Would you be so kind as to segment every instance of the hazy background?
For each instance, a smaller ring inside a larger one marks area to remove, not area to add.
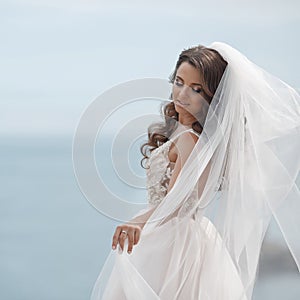
[[[73,135],[80,117],[87,105],[108,88],[128,80],[147,77],[167,78],[173,69],[179,53],[185,48],[199,44],[209,45],[212,41],[223,41],[237,48],[256,63],[296,88],[300,87],[300,62],[298,56],[300,52],[300,1],[190,1],[105,1],[27,0],[19,1],[0,1],[0,35],[1,39],[0,56],[0,178],[1,186],[0,219],[0,299],[88,299],[95,280],[109,251],[114,222],[97,212],[82,195],[77,185],[72,166],[72,143]],[[259,280],[255,292],[255,299],[300,299],[299,276],[277,228],[273,223],[263,249]]]

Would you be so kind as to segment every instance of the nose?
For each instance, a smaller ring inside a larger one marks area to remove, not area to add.
[[[180,89],[178,95],[178,99],[181,100],[185,100],[189,98],[189,87],[185,85],[183,85]]]

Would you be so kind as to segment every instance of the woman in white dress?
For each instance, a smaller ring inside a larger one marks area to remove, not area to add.
[[[300,227],[298,216],[300,205],[299,189],[295,183],[299,171],[300,135],[300,98],[294,89],[255,65],[239,52],[225,43],[214,43],[208,47],[198,46],[182,51],[170,80],[173,86],[170,101],[164,105],[164,123],[150,125],[148,132],[149,141],[141,147],[147,171],[148,207],[138,213],[129,221],[117,227],[113,236],[112,246],[113,250],[109,256],[94,286],[92,299],[173,299],[229,300],[251,299],[257,274],[258,261],[262,242],[272,215],[278,223],[299,269],[300,253],[300,242],[296,235]]]

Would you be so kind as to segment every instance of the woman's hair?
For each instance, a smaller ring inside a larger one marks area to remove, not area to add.
[[[169,77],[169,82],[173,84],[176,76],[177,70],[183,62],[187,62],[191,65],[198,69],[203,80],[203,96],[208,102],[210,104],[228,63],[223,58],[216,50],[200,45],[183,50],[180,54],[173,73]],[[161,109],[163,115],[164,121],[162,122],[151,124],[148,128],[148,142],[144,143],[139,149],[144,156],[141,161],[141,166],[145,168],[143,164],[144,160],[148,159],[147,151],[151,153],[155,149],[169,140],[169,138],[176,128],[178,120],[178,113],[176,112],[174,102],[163,103]],[[199,122],[195,121],[192,125],[193,129],[200,134],[203,128]],[[172,99],[172,92],[171,94],[169,99]]]

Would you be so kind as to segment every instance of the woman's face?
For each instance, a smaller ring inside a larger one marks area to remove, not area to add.
[[[195,117],[198,112],[200,111],[202,106],[208,104],[203,95],[203,80],[201,76],[200,71],[193,66],[187,62],[183,62],[177,70],[172,90],[173,99],[175,106],[175,110],[181,115],[191,115]]]

